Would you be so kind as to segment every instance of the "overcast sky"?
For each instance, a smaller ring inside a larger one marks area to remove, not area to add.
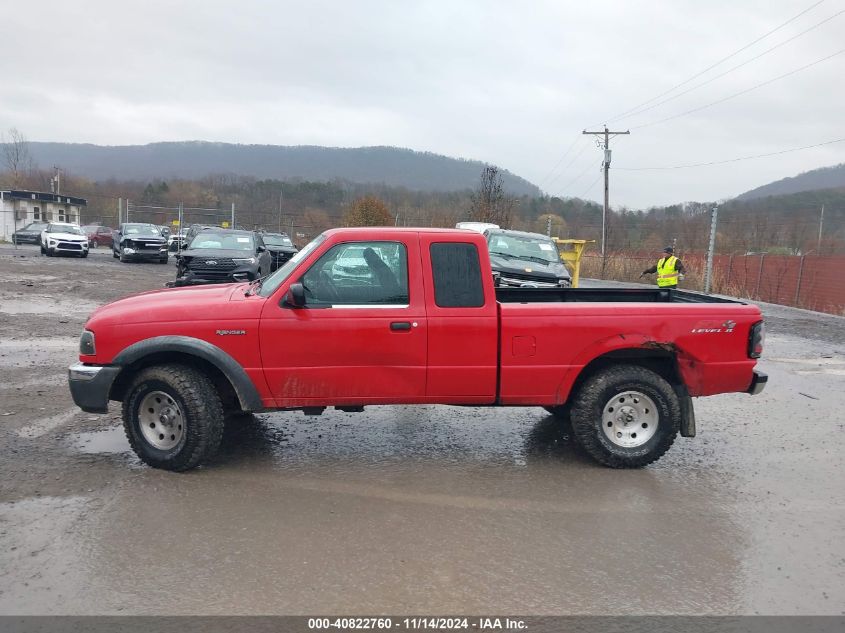
[[[638,208],[681,201],[721,199],[808,169],[845,162],[845,143],[726,165],[666,171],[625,171],[620,168],[682,165],[774,152],[845,137],[845,53],[731,100],[667,122],[636,128],[716,101],[845,49],[845,15],[841,15],[722,78],[638,116],[613,118],[668,90],[812,6],[817,0],[712,0],[549,2],[480,1],[196,2],[116,1],[54,2],[34,0],[4,13],[0,129],[19,128],[30,140],[128,144],[178,140],[341,146],[392,145],[495,163],[557,194],[601,199],[600,152],[590,137],[578,136],[584,128],[631,129],[631,135],[612,140],[611,204]],[[845,0],[824,0],[798,19],[668,96],[712,78],[844,10]]]

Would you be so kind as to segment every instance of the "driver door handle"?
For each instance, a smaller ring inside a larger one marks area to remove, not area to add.
[[[415,321],[414,323],[408,322],[391,322],[390,327],[391,331],[410,331],[413,327],[417,327],[418,324]]]

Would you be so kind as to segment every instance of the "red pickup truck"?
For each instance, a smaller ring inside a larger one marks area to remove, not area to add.
[[[677,434],[693,438],[696,428],[691,397],[730,392],[760,393],[768,377],[754,368],[763,348],[764,327],[758,307],[690,292],[662,289],[496,289],[484,237],[469,230],[366,228],[330,230],[320,235],[268,278],[250,283],[158,290],[128,297],[96,309],[87,322],[80,340],[80,361],[69,369],[69,384],[75,403],[86,412],[106,412],[109,400],[122,401],[125,431],[135,453],[151,467],[182,471],[195,467],[217,451],[227,413],[298,409],[316,415],[328,407],[360,412],[365,405],[412,404],[543,407],[556,416],[570,418],[577,442],[600,463],[613,467],[639,467],[655,461],[671,446]]]

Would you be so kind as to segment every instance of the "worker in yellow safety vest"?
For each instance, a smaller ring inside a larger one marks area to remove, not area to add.
[[[642,272],[640,277],[649,274],[657,273],[657,286],[663,288],[673,288],[677,287],[679,280],[683,280],[684,267],[682,263],[678,258],[674,256],[674,250],[671,246],[667,246],[662,252],[661,257],[655,266],[650,267]]]

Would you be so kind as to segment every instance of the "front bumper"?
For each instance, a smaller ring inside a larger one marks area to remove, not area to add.
[[[258,276],[258,267],[242,266],[230,271],[221,271],[218,273],[199,272],[191,270],[186,271],[182,276],[171,282],[165,284],[166,287],[177,287],[212,284],[239,283],[255,280]]]
[[[13,243],[20,244],[39,244],[40,240],[40,236],[37,234],[33,235],[29,235],[25,234],[23,235],[13,234],[12,239]]]
[[[768,381],[768,375],[765,373],[755,369],[753,373],[753,378],[750,386],[746,393],[753,395],[757,395],[763,391]]]
[[[545,280],[531,280],[510,278],[505,274],[499,275],[499,287],[524,288],[567,288],[571,286],[571,281],[563,279],[552,282]]]
[[[109,394],[113,383],[122,368],[113,366],[100,366],[86,365],[82,363],[77,363],[69,367],[68,374],[69,386],[74,403],[85,412],[92,413],[106,413],[108,409]]]
[[[131,253],[126,253],[124,248],[123,258],[127,260],[132,261],[157,261],[163,259],[169,258],[169,253],[166,247],[159,250],[136,250]]]
[[[53,244],[48,243],[47,248],[51,250],[55,253],[67,253],[74,254],[87,253],[89,250],[89,244],[86,242],[74,242],[60,241]]]

